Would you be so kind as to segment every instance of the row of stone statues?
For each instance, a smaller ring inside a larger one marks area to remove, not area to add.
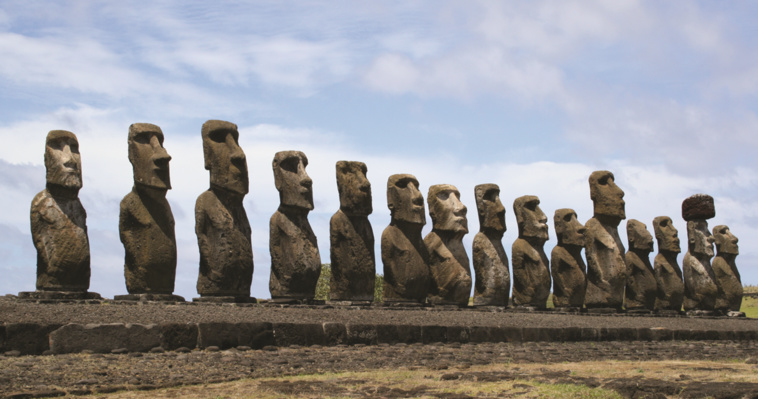
[[[671,217],[655,217],[653,226],[660,249],[652,266],[649,259],[654,240],[644,224],[634,219],[626,223],[630,251],[626,252],[616,229],[625,216],[624,194],[609,171],[595,171],[588,178],[595,215],[583,226],[572,209],[558,209],[553,218],[558,241],[549,260],[542,247],[548,239],[547,217],[539,207],[539,197],[528,195],[515,199],[513,206],[518,225],[518,238],[512,246],[512,306],[545,310],[552,287],[554,306],[565,310],[636,311],[667,311],[726,312],[739,310],[743,288],[734,262],[738,252],[737,240],[726,226],[715,226],[714,233],[718,254],[711,265],[714,239],[708,230],[707,219],[716,216],[711,196],[696,195],[683,201],[683,218],[687,221],[688,247],[681,270],[678,265],[679,241]],[[424,199],[415,176],[398,173],[387,180],[387,200],[392,220],[381,236],[381,257],[384,267],[384,302],[399,304],[467,305],[472,288],[470,261],[461,239],[468,231],[466,209],[455,186],[444,184],[430,186],[427,198],[433,229],[423,240],[420,234],[426,222]],[[245,155],[239,145],[236,124],[212,119],[201,127],[206,170],[210,171],[210,188],[197,198],[195,213],[200,262],[197,290],[201,301],[249,301],[254,266],[250,226],[242,202],[250,187]],[[115,299],[184,300],[173,295],[177,257],[173,215],[165,196],[170,187],[169,156],[163,145],[163,133],[158,126],[139,122],[129,127],[128,148],[134,175],[134,189],[120,202],[119,233],[125,249],[125,276],[128,293]],[[37,291],[21,295],[37,298],[59,295],[88,297],[90,270],[86,214],[77,196],[82,184],[78,141],[73,133],[59,130],[48,133],[45,152],[48,185],[31,202],[31,229],[37,253]],[[305,170],[309,159],[300,151],[282,151],[275,154],[272,165],[281,204],[270,220],[271,274],[269,284],[272,300],[285,302],[313,300],[322,265],[317,240],[306,217],[313,208],[312,182]],[[336,165],[340,208],[330,220],[331,300],[357,303],[373,301],[375,276],[374,236],[368,217],[372,212],[372,196],[365,163],[339,160]],[[478,306],[508,306],[511,283],[507,257],[501,241],[506,228],[504,210],[496,184],[481,184],[474,188],[481,231],[473,238],[473,264],[475,272],[474,304]],[[581,253],[585,248],[586,264]]]

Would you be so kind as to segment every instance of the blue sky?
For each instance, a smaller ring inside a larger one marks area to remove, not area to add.
[[[339,159],[366,161],[375,201],[371,220],[377,239],[389,221],[385,191],[387,176],[396,173],[416,174],[424,194],[432,184],[456,184],[469,211],[470,234],[463,239],[469,249],[478,225],[472,187],[479,183],[498,183],[509,229],[503,240],[507,253],[517,234],[512,200],[526,194],[539,196],[551,227],[546,253],[556,244],[551,217],[558,208],[574,208],[582,222],[593,216],[587,179],[592,170],[610,169],[626,194],[627,216],[651,226],[654,216],[671,215],[684,243],[687,233],[681,215],[681,200],[697,192],[714,195],[717,213],[709,225],[727,224],[740,239],[741,255],[736,259],[745,283],[758,284],[758,160],[758,30],[752,17],[758,14],[758,5],[748,2],[581,1],[213,2],[178,2],[4,1],[0,7],[0,160],[0,258],[0,294],[34,289],[36,260],[29,229],[29,208],[32,197],[44,188],[43,143],[48,130],[67,129],[79,136],[85,184],[79,195],[87,211],[92,258],[91,289],[108,297],[125,293],[122,246],[118,237],[118,204],[133,184],[126,143],[129,124],[143,121],[161,126],[170,156],[173,188],[167,195],[175,214],[179,256],[176,294],[194,298],[199,256],[194,231],[194,201],[208,187],[199,129],[207,119],[225,119],[240,126],[240,144],[247,156],[252,186],[245,204],[253,231],[255,269],[252,296],[269,298],[268,220],[279,204],[270,164],[276,151],[303,150],[309,158],[308,172],[314,182],[315,210],[309,215],[324,262],[328,262],[328,220],[339,207],[334,166]],[[626,239],[624,221],[619,232]]]

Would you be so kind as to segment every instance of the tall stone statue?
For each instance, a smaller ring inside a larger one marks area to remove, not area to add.
[[[587,286],[585,300],[585,304],[589,311],[609,310],[614,309],[618,311],[622,310],[627,274],[626,266],[624,257],[625,249],[619,237],[617,228],[621,220],[625,219],[625,203],[623,199],[624,193],[615,183],[614,175],[608,171],[594,171],[589,178],[590,193],[594,208],[594,216],[586,224],[586,239],[585,243],[587,263]]]
[[[427,199],[429,207],[429,211],[433,224],[433,230],[423,239],[429,254],[429,266],[432,278],[432,283],[429,294],[429,302],[433,304],[467,306],[471,293],[472,283],[469,259],[462,242],[463,236],[468,233],[467,217],[467,208],[460,200],[460,193],[455,186],[447,184],[439,184],[430,187]]]
[[[735,259],[739,253],[738,238],[732,234],[728,226],[722,225],[718,225],[713,228],[713,235],[716,245],[717,253],[712,262],[712,268],[717,282],[723,294],[718,297],[716,303],[716,308],[724,310],[728,312],[739,312],[741,306],[743,291],[740,274],[736,266]]]
[[[205,167],[210,173],[210,188],[198,197],[195,208],[196,232],[200,254],[200,264],[197,288],[201,301],[232,301],[243,302],[250,301],[250,288],[254,269],[250,226],[243,204],[243,199],[249,189],[248,169],[245,155],[238,143],[239,135],[236,124],[218,120],[209,120],[202,125],[202,133]]]
[[[519,236],[512,246],[513,287],[513,305],[526,308],[545,309],[551,288],[551,277],[548,259],[543,248],[544,244],[548,239],[547,217],[539,207],[540,202],[537,196],[527,195],[515,199],[513,207],[517,220]]]
[[[677,256],[681,251],[678,233],[670,217],[666,216],[660,216],[653,219],[653,225],[658,247],[658,253],[654,260],[654,267],[657,286],[657,295],[655,307],[656,311],[662,313],[679,313],[682,308],[684,297],[684,284],[681,270],[678,264]]]
[[[475,273],[474,296],[474,306],[507,306],[510,292],[510,276],[507,256],[502,244],[502,238],[506,230],[505,215],[505,209],[499,198],[500,190],[496,184],[480,184],[475,187],[475,195],[479,219],[480,230],[474,238],[472,256]]]
[[[86,222],[86,213],[78,197],[78,193],[82,186],[81,161],[77,137],[72,132],[61,130],[53,130],[47,134],[44,158],[46,170],[46,188],[36,195],[32,201],[30,215],[32,237],[37,253],[37,269],[36,292],[20,292],[19,297],[29,299],[89,299],[100,298],[98,294],[87,292],[90,282],[90,253]]]
[[[628,275],[625,294],[625,307],[627,311],[635,312],[654,311],[657,294],[657,286],[654,269],[648,257],[653,250],[653,237],[648,231],[645,224],[632,218],[627,223],[627,233],[629,249],[625,256]]]
[[[340,201],[340,208],[332,217],[330,223],[330,240],[331,276],[330,299],[338,301],[373,301],[376,277],[374,241],[373,231],[367,216],[372,213],[372,200],[371,185],[366,176],[367,168],[365,163],[352,161],[338,161],[336,167],[337,183]]]
[[[128,145],[129,160],[133,167],[134,185],[131,192],[125,196],[120,205],[119,230],[121,240],[125,249],[125,277],[127,289],[130,295],[117,296],[113,299],[183,300],[183,298],[171,295],[174,289],[177,258],[177,252],[174,228],[175,224],[171,208],[165,197],[167,192],[171,187],[169,172],[169,162],[171,158],[163,146],[164,136],[159,126],[147,123],[136,123],[129,126]]]
[[[584,248],[586,228],[578,221],[576,213],[573,209],[564,208],[556,210],[554,216],[554,224],[558,243],[551,252],[551,273],[553,281],[553,302],[556,309],[571,311],[580,311],[584,304],[586,285],[586,265],[581,253]]]
[[[713,244],[714,240],[708,228],[707,219],[715,217],[715,209],[712,196],[704,194],[696,194],[684,200],[682,206],[682,217],[687,221],[688,249],[683,261],[683,270],[685,291],[684,310],[691,314],[710,314],[715,310],[716,300],[719,294],[719,289],[711,265],[711,259],[714,255]]]
[[[425,303],[430,288],[431,280],[429,269],[429,256],[426,246],[422,240],[421,231],[426,222],[423,196],[419,190],[418,180],[411,174],[395,174],[388,177],[387,190],[387,200],[391,215],[390,225],[383,231],[381,239],[381,252],[384,274],[384,285],[383,290],[384,302],[391,303]]]
[[[309,301],[314,299],[317,282],[321,271],[321,260],[317,244],[317,239],[311,228],[307,217],[309,212],[314,209],[312,186],[312,181],[305,171],[308,161],[306,155],[299,151],[282,151],[276,153],[272,164],[276,188],[279,192],[280,204],[277,210],[270,219],[270,240],[271,270],[269,287],[272,299],[276,301]]]

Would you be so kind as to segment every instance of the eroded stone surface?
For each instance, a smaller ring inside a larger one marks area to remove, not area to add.
[[[635,219],[632,219],[627,222],[627,233],[629,249],[625,257],[625,261],[627,265],[628,275],[625,294],[625,308],[628,310],[654,310],[657,293],[657,285],[654,270],[649,258],[650,253],[653,251],[653,237],[648,231],[645,224]]]
[[[271,272],[269,284],[272,299],[292,299],[309,300],[314,298],[316,286],[321,270],[321,260],[315,235],[307,218],[308,214],[314,207],[313,202],[312,181],[305,171],[308,161],[304,153],[297,151],[282,151],[275,154],[272,164],[276,185],[280,198],[280,206],[270,219],[270,236]]]
[[[654,260],[654,267],[657,289],[657,295],[655,307],[656,310],[662,310],[681,311],[684,298],[684,284],[681,270],[677,260],[677,255],[681,252],[677,229],[673,226],[673,222],[669,216],[658,216],[653,221],[653,225],[659,251]]]
[[[330,253],[332,277],[331,276],[330,300],[372,301],[374,297],[375,281],[375,268],[374,235],[368,216],[372,211],[371,185],[366,176],[367,170],[365,163],[352,161],[339,161],[336,165],[337,183],[340,199],[340,208],[332,217],[330,223]]]
[[[519,236],[512,246],[513,287],[513,306],[526,306],[545,310],[551,287],[551,278],[548,259],[543,248],[544,244],[548,239],[547,217],[539,206],[540,201],[537,196],[527,195],[516,199],[513,206],[518,225]]]
[[[716,299],[719,293],[711,265],[711,260],[714,255],[713,244],[713,238],[708,229],[707,221],[703,219],[691,220],[687,222],[687,228],[689,248],[683,259],[683,269],[685,292],[684,307],[685,311],[696,310],[711,311],[715,309]]]
[[[474,298],[474,306],[507,306],[510,292],[510,275],[508,265],[508,259],[502,243],[502,238],[506,230],[505,217],[505,209],[499,198],[500,188],[495,184],[483,184],[475,186],[475,195],[479,219],[480,230],[474,238],[472,254],[475,273]]]
[[[455,186],[446,184],[430,186],[427,199],[434,229],[423,239],[429,254],[429,267],[433,283],[430,288],[429,301],[434,304],[455,304],[461,306],[467,306],[471,292],[472,284],[469,259],[462,242],[463,236],[468,233],[467,215],[467,208],[460,200],[460,193]]]
[[[581,309],[584,303],[586,286],[586,265],[580,251],[584,248],[586,228],[578,220],[575,210],[566,208],[555,210],[554,223],[558,243],[551,252],[551,273],[553,281],[553,303],[556,308],[568,307]]]
[[[738,238],[732,234],[728,226],[722,225],[718,225],[713,228],[713,235],[716,245],[717,253],[712,262],[712,267],[716,281],[721,290],[715,306],[718,309],[724,309],[732,311],[739,311],[742,303],[743,287],[741,280],[740,274],[736,266],[735,260],[739,253]]]

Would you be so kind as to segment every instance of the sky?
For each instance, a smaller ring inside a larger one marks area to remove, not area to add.
[[[307,172],[313,180],[315,208],[309,215],[324,264],[329,262],[329,218],[339,207],[334,164],[341,159],[366,162],[374,200],[371,221],[377,243],[390,218],[386,203],[386,180],[393,173],[415,174],[425,195],[432,184],[455,184],[468,211],[469,233],[463,240],[468,250],[479,228],[473,186],[483,183],[499,184],[508,230],[502,240],[507,253],[518,234],[512,200],[523,195],[537,195],[549,220],[550,238],[544,249],[549,254],[556,242],[552,219],[556,208],[574,208],[583,223],[593,215],[587,179],[593,170],[610,170],[625,193],[627,219],[641,220],[651,230],[654,216],[670,215],[686,248],[686,224],[681,216],[681,201],[697,192],[714,196],[716,213],[709,226],[728,225],[741,242],[736,262],[745,284],[758,284],[758,24],[758,4],[752,2],[568,1],[132,1],[4,1],[0,7],[0,184],[0,295],[35,290],[36,256],[30,233],[30,200],[45,187],[44,144],[48,130],[71,130],[79,138],[84,184],[79,196],[88,216],[92,272],[90,290],[109,297],[126,293],[123,273],[124,251],[118,235],[119,203],[134,185],[127,153],[128,125],[141,121],[161,126],[170,156],[172,188],[167,194],[176,222],[178,261],[175,294],[197,298],[198,252],[193,213],[196,197],[209,187],[209,174],[204,168],[200,129],[205,120],[222,119],[239,125],[239,144],[246,153],[251,183],[244,204],[251,224],[255,268],[251,296],[269,299],[268,220],[279,205],[270,162],[279,150],[301,150],[310,158]],[[618,229],[626,246],[624,221]],[[383,272],[377,245],[377,272]]]

